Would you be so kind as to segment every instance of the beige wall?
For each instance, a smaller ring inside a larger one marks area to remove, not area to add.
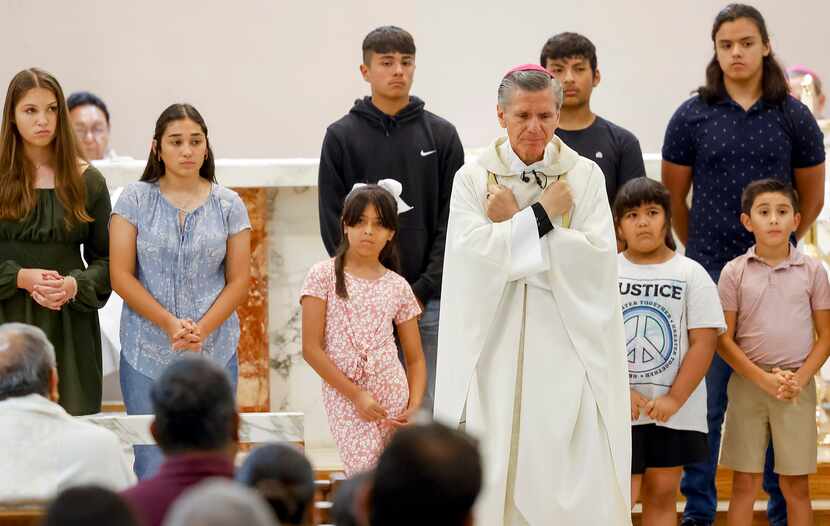
[[[645,151],[658,151],[666,123],[675,108],[701,80],[712,49],[708,38],[712,20],[726,0],[587,0],[583,2],[430,0],[416,2],[244,0],[229,2],[198,0],[0,0],[0,50],[0,94],[16,71],[35,64],[56,73],[66,92],[85,88],[100,94],[109,104],[113,118],[113,145],[119,153],[144,158],[155,120],[165,106],[175,101],[192,101],[207,119],[217,157],[317,157],[326,125],[346,112],[355,98],[369,92],[358,73],[361,40],[372,27],[393,22],[413,32],[419,51],[414,93],[427,100],[427,108],[455,122],[465,146],[483,146],[498,132],[494,117],[495,90],[502,71],[517,62],[536,61],[543,41],[554,32],[572,30],[584,33],[597,44],[603,81],[594,96],[594,110],[636,132]],[[830,0],[756,0],[770,27],[774,48],[783,63],[809,63],[830,80]]]

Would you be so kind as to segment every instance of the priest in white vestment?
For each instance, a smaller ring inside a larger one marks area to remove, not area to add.
[[[532,64],[512,68],[500,83],[497,110],[500,124],[508,132],[457,172],[453,186],[446,244],[438,352],[435,417],[443,423],[463,427],[481,441],[486,483],[476,510],[477,523],[487,526],[516,525],[618,526],[630,524],[630,473],[631,439],[628,375],[620,302],[617,289],[616,240],[602,172],[593,161],[583,158],[554,135],[562,100],[562,86],[543,69]]]

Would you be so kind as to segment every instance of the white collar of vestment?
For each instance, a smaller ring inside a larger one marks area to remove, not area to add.
[[[499,156],[503,159],[505,165],[509,167],[510,172],[518,174],[532,170],[544,171],[544,167],[551,164],[549,157],[549,149],[546,148],[542,159],[529,165],[525,164],[513,149],[509,139],[498,145]]]

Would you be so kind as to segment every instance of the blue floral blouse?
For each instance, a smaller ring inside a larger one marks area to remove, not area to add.
[[[186,215],[182,225],[179,220],[179,210],[161,194],[158,183],[135,182],[125,187],[112,212],[121,216],[137,228],[136,255],[136,277],[149,293],[169,312],[179,318],[187,318],[198,321],[205,315],[225,286],[225,258],[228,238],[251,227],[246,207],[236,192],[218,185],[213,185],[210,196],[204,204]],[[120,337],[123,357],[137,371],[154,379],[182,353],[172,351],[169,339],[163,329],[138,314],[125,302],[121,317]],[[236,352],[240,334],[238,316],[234,313],[203,341],[202,352],[222,368]]]

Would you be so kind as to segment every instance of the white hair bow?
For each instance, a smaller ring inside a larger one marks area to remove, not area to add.
[[[395,199],[397,206],[397,210],[399,215],[412,209],[413,208],[401,199],[402,188],[402,184],[398,181],[394,179],[382,179],[377,182],[377,185],[390,193]],[[350,193],[356,189],[361,187],[368,186],[364,183],[355,183],[351,189]]]

